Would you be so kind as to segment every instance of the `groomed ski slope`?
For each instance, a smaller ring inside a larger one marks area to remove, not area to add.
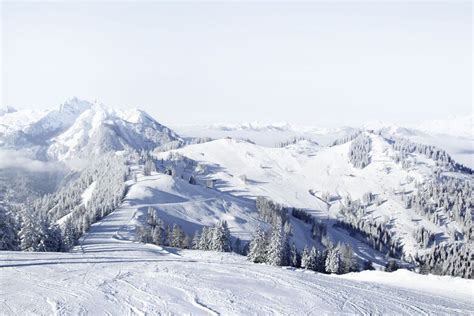
[[[170,184],[169,191],[173,191],[174,182],[169,182],[165,176],[158,175],[141,179],[132,186],[122,206],[101,221],[93,225],[72,253],[46,253],[0,252],[0,310],[2,315],[74,315],[78,314],[99,315],[135,315],[176,314],[215,315],[284,314],[300,315],[305,314],[402,314],[406,315],[427,314],[459,314],[472,315],[474,311],[473,281],[458,278],[418,275],[405,271],[386,273],[375,271],[341,276],[320,274],[308,271],[248,263],[245,258],[239,255],[167,248],[137,243],[134,239],[135,225],[142,220],[142,210],[146,205],[160,202],[171,207],[175,203],[189,203],[172,195],[164,194],[166,183]],[[152,187],[157,180],[161,189],[151,195],[146,189]],[[231,214],[239,215],[243,208]],[[196,201],[202,193],[196,192]]]

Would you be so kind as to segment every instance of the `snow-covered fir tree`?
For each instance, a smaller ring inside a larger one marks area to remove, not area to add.
[[[255,263],[265,263],[267,260],[267,239],[265,231],[260,225],[255,232],[254,236],[250,243],[249,248],[248,259]]]
[[[342,259],[341,253],[338,247],[332,247],[327,250],[327,257],[325,263],[325,270],[329,273],[333,273],[340,274],[343,272]]]

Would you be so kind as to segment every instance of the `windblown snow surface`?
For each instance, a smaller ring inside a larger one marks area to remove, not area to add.
[[[419,275],[402,270],[392,273],[370,271],[339,276],[321,274],[303,270],[249,263],[245,257],[233,254],[166,248],[138,243],[134,240],[136,226],[144,220],[144,213],[150,205],[163,211],[162,216],[174,216],[174,220],[181,218],[182,222],[207,225],[225,216],[234,234],[240,229],[244,232],[257,223],[249,214],[254,210],[242,198],[226,199],[227,205],[220,204],[224,193],[188,184],[184,181],[167,176],[154,174],[148,177],[141,177],[132,185],[121,207],[99,222],[95,223],[71,253],[50,253],[0,252],[0,314],[5,315],[68,315],[85,314],[92,315],[221,314],[225,315],[310,314],[459,314],[472,315],[474,311],[473,281],[459,278]],[[202,216],[203,212],[192,212],[201,208],[206,209],[210,216]]]

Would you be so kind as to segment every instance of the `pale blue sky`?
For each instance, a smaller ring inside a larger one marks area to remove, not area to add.
[[[138,107],[147,111],[164,124],[177,124],[252,121],[284,121],[296,124],[331,126],[342,125],[356,125],[372,120],[411,122],[423,119],[441,118],[449,114],[467,114],[472,112],[472,4],[468,2],[404,2],[300,3],[180,3],[144,2],[2,3],[1,106],[51,108],[73,96],[123,108]]]

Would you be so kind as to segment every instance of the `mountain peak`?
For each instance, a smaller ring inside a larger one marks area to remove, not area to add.
[[[90,102],[85,100],[82,100],[76,97],[67,100],[63,103],[59,105],[58,110],[60,112],[77,113],[81,113],[86,110],[91,108],[94,105]]]

